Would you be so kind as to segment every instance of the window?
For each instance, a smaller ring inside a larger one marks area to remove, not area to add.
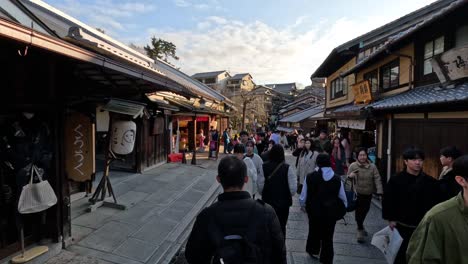
[[[398,87],[399,85],[399,60],[397,59],[381,67],[380,72],[381,79],[380,80],[380,84],[383,90],[386,90]]]
[[[424,56],[423,71],[424,76],[433,72],[431,61],[431,60],[434,56],[443,52],[444,52],[444,36],[442,36],[438,38],[425,43],[424,48]]]
[[[331,90],[331,99],[333,99],[341,97],[347,94],[348,84],[348,77],[342,78],[339,77],[337,78],[331,82],[330,86]]]
[[[364,75],[364,80],[368,80],[370,85],[371,90],[373,94],[378,92],[378,74],[377,70],[376,70],[369,72],[365,74]]]

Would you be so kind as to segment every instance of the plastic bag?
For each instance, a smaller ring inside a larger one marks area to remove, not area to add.
[[[403,241],[403,239],[396,228],[392,230],[388,226],[374,234],[372,239],[371,244],[377,247],[384,255],[386,259],[388,264],[393,264]]]

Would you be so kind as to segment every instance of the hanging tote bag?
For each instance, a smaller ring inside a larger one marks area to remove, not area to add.
[[[348,205],[346,209],[347,212],[351,212],[355,210],[356,208],[357,193],[356,192],[354,186],[354,179],[347,177],[346,178],[344,182],[345,192],[347,200],[347,203]]]
[[[43,211],[49,208],[57,203],[57,198],[51,186],[47,180],[42,180],[41,174],[40,174],[38,169],[35,165],[31,164],[31,168],[30,179],[29,183],[23,187],[19,200],[18,205],[18,209],[19,213],[23,214],[27,214],[39,212]],[[33,183],[34,174],[38,176],[39,182],[37,183]]]

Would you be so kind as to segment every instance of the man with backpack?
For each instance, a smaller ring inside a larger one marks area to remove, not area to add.
[[[229,155],[221,160],[218,166],[218,172],[217,181],[221,183],[224,192],[218,196],[218,201],[204,210],[198,215],[186,246],[185,256],[188,263],[205,264],[211,263],[238,264],[261,263],[286,264],[286,250],[284,238],[278,219],[272,207],[260,201],[253,200],[248,192],[242,191],[248,180],[246,166],[243,161]]]

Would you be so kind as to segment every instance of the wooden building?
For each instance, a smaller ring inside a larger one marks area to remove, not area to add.
[[[425,172],[435,177],[440,173],[439,149],[448,145],[454,145],[466,152],[468,151],[466,142],[468,99],[466,66],[462,65],[460,61],[468,59],[466,48],[468,44],[468,23],[466,16],[468,9],[467,1],[441,0],[429,5],[370,32],[356,38],[334,49],[327,59],[312,76],[327,77],[327,95],[325,116],[336,119],[338,127],[346,127],[361,131],[357,135],[374,131],[373,139],[376,146],[377,163],[385,176],[390,175],[403,168],[402,151],[410,145],[418,146],[424,150],[426,157],[424,168]],[[445,66],[440,68],[453,67],[466,73],[455,77],[443,70],[442,79],[435,74],[442,60]],[[443,61],[445,57],[455,56],[453,61]],[[364,141],[356,141],[353,143],[363,145]]]

